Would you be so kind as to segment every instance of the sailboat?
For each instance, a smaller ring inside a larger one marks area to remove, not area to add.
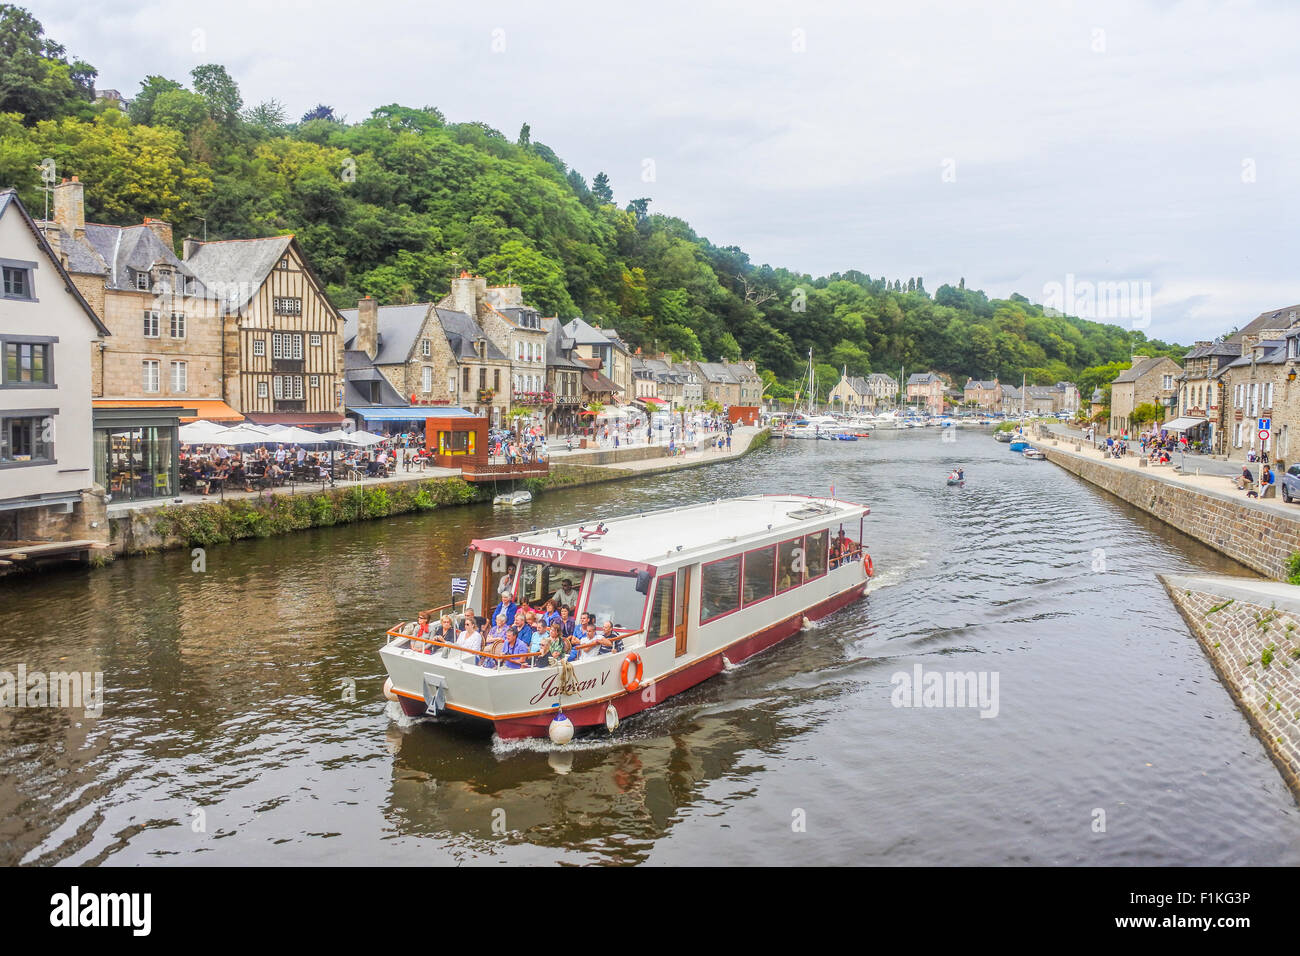
[[[799,392],[796,393],[796,402],[792,417],[781,431],[781,436],[786,438],[807,439],[817,439],[834,430],[837,424],[833,416],[817,416],[815,405],[816,388],[812,349],[809,348],[808,367],[804,378],[801,382],[801,386],[806,383],[807,406],[801,410],[798,401]]]

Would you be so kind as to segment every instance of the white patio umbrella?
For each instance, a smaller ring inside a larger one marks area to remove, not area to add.
[[[179,427],[179,440],[188,444],[208,444],[214,441],[218,435],[228,430],[231,426],[216,423],[204,420],[199,420]]]
[[[244,423],[227,429],[215,435],[211,440],[212,444],[233,445],[255,445],[275,442],[276,438],[258,427]]]
[[[287,426],[282,429],[271,434],[269,438],[276,443],[306,445],[314,445],[323,443],[327,441],[322,435],[297,427]]]
[[[337,429],[322,433],[316,436],[319,441],[326,442],[346,442],[347,438],[351,433],[340,429]]]
[[[357,430],[347,434],[345,438],[339,440],[344,443],[354,445],[358,447],[368,447],[384,440],[383,436],[376,435],[362,430]]]

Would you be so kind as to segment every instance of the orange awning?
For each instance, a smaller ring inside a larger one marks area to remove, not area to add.
[[[182,407],[187,410],[193,408],[198,414],[191,416],[183,416],[178,419],[182,423],[187,423],[202,419],[215,422],[241,422],[245,418],[223,401],[215,400],[182,400],[175,399],[153,400],[110,400],[101,399],[92,401],[93,408],[169,408]]]

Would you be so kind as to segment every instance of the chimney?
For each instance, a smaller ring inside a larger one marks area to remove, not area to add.
[[[453,310],[462,312],[477,320],[477,283],[481,281],[486,289],[485,280],[480,280],[463,271],[460,276],[452,280],[451,287],[451,306]]]
[[[357,329],[353,344],[354,348],[363,352],[373,361],[377,355],[377,345],[378,307],[377,300],[367,296],[358,301]]]
[[[1131,368],[1137,367],[1142,362],[1147,360],[1150,357],[1145,355],[1131,354]]]
[[[182,259],[186,261],[190,260],[197,252],[203,244],[199,239],[188,235],[183,241]]]
[[[75,175],[70,180],[65,179],[53,189],[54,197],[54,219],[63,231],[77,238],[85,237],[84,188]]]
[[[143,224],[150,229],[159,240],[167,247],[168,251],[174,252],[173,237],[173,233],[171,224],[158,219],[146,218]]]

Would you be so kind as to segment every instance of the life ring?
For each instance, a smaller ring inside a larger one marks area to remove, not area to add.
[[[621,681],[626,690],[630,692],[635,691],[639,688],[644,672],[644,667],[641,657],[634,652],[630,654],[624,661],[621,670]],[[634,678],[629,683],[629,666],[635,664]]]
[[[874,568],[870,554],[864,554],[863,559],[864,576],[868,578],[874,577]]]

